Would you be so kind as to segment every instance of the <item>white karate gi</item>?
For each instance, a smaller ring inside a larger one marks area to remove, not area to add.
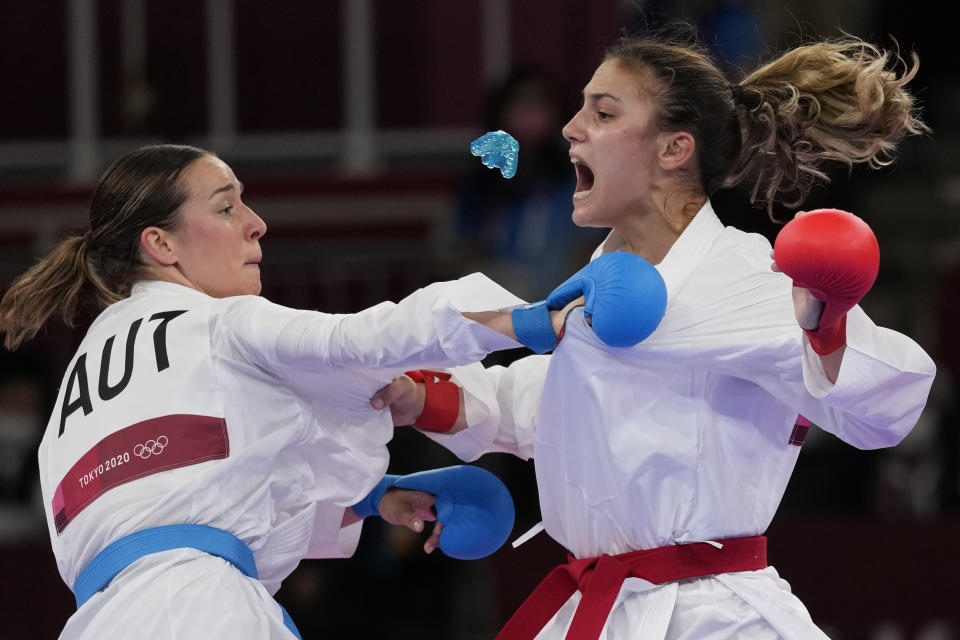
[[[848,313],[846,352],[836,385],[831,384],[794,318],[790,277],[770,271],[770,244],[765,238],[721,225],[708,201],[657,267],[665,281],[669,300],[663,321],[652,335],[634,348],[610,348],[597,339],[579,308],[571,312],[564,337],[551,356],[530,356],[506,368],[471,366],[455,369],[454,381],[465,386],[468,429],[453,435],[429,434],[467,461],[490,451],[504,451],[535,460],[542,515],[546,532],[579,558],[700,541],[759,535],[766,530],[782,497],[801,447],[788,444],[798,413],[857,448],[868,449],[895,445],[911,430],[924,406],[936,370],[933,362],[912,339],[874,325],[858,306]],[[657,586],[633,577],[625,581],[601,637],[613,639],[825,638],[773,567],[760,571],[723,574]],[[575,593],[537,638],[563,638],[581,595]]]
[[[463,317],[459,312],[515,305],[519,300],[478,273],[457,281],[430,285],[396,304],[384,303],[354,315],[335,315],[284,308],[254,295],[215,299],[180,285],[157,281],[136,283],[130,297],[109,307],[94,321],[65,375],[58,401],[39,450],[41,482],[53,549],[63,579],[71,588],[79,572],[106,544],[140,529],[171,524],[201,524],[225,530],[242,540],[254,553],[260,580],[248,578],[222,558],[189,548],[149,554],[128,567],[70,618],[60,638],[255,639],[292,637],[272,596],[302,558],[343,557],[353,554],[362,524],[340,527],[344,511],[371,490],[386,470],[393,428],[389,410],[375,411],[368,404],[374,392],[404,370],[475,362],[493,350],[518,347],[517,343]],[[179,415],[208,416],[208,441],[196,451],[180,446],[178,455],[204,457],[210,447],[210,459],[133,478],[94,495],[70,494],[116,480],[147,459],[165,460],[198,429],[175,426]],[[128,426],[165,416],[164,429],[118,449],[113,442]],[[100,361],[109,342],[109,367],[104,378]],[[159,318],[155,313],[185,311]]]

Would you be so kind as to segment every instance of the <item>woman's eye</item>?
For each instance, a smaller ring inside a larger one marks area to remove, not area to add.
[[[613,115],[603,112],[597,112],[597,116],[600,121],[604,121],[608,120],[613,117],[611,116]]]
[[[233,209],[233,205],[228,205],[219,211],[222,214],[229,215],[231,214]]]

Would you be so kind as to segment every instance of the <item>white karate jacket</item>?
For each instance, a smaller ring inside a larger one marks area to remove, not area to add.
[[[69,366],[39,452],[41,483],[53,549],[63,580],[72,587],[79,571],[105,546],[128,533],[164,524],[202,524],[230,531],[253,551],[260,581],[247,578],[221,558],[187,548],[142,557],[91,598],[68,622],[62,638],[290,638],[272,595],[302,558],[351,556],[362,524],[340,527],[345,508],[368,493],[386,470],[393,428],[389,410],[374,411],[369,403],[374,392],[404,370],[477,362],[492,350],[517,347],[517,343],[465,318],[459,312],[509,306],[520,301],[478,273],[458,281],[431,285],[394,304],[388,302],[349,316],[283,308],[255,295],[216,299],[177,284],[153,281],[136,283],[130,297],[109,307],[95,320]]]
[[[894,446],[912,429],[924,407],[936,369],[930,357],[909,337],[875,326],[858,306],[848,313],[846,352],[836,385],[830,383],[794,316],[790,277],[770,271],[770,243],[763,237],[722,226],[708,201],[657,267],[665,281],[669,300],[664,318],[655,332],[635,348],[609,348],[595,336],[579,308],[570,313],[564,337],[551,356],[530,356],[505,367],[468,366],[455,369],[454,380],[465,387],[468,429],[453,435],[428,434],[466,461],[493,450],[534,458],[545,531],[579,558],[693,542],[763,534],[782,497],[801,447],[789,442],[798,413],[852,445],[864,449]],[[602,636],[611,639],[766,637],[803,638],[825,637],[772,567],[762,571],[721,575],[658,586],[631,577],[625,583]],[[562,638],[580,596],[577,592],[537,638]]]

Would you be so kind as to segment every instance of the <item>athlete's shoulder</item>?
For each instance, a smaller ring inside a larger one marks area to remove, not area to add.
[[[229,322],[243,319],[252,314],[267,316],[279,314],[285,314],[295,310],[273,302],[263,296],[255,295],[239,295],[213,299],[210,305],[210,312],[214,322]]]
[[[715,242],[705,256],[704,265],[708,268],[714,269],[722,264],[727,270],[745,273],[755,273],[765,275],[777,275],[770,269],[772,246],[769,240],[761,234],[744,231],[727,225],[717,237]]]
[[[708,305],[717,304],[719,308],[738,308],[749,309],[763,301],[769,301],[777,307],[790,307],[790,279],[772,270],[771,243],[761,234],[745,232],[733,227],[725,227],[705,254],[690,281],[689,292],[695,292],[700,304]]]

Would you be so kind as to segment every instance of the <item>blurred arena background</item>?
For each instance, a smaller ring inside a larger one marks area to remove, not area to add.
[[[245,199],[270,225],[264,243],[263,294],[280,304],[346,313],[405,295],[421,285],[481,270],[527,299],[540,299],[584,261],[602,234],[569,223],[572,173],[560,134],[604,48],[625,31],[636,33],[674,19],[690,20],[734,75],[802,37],[852,35],[921,55],[920,72],[913,86],[934,134],[903,143],[898,163],[883,171],[838,172],[830,188],[815,191],[805,208],[832,205],[867,218],[881,242],[881,276],[862,304],[877,323],[910,334],[938,361],[939,373],[927,410],[909,438],[893,450],[860,452],[819,431],[811,434],[769,535],[770,559],[834,640],[942,640],[960,637],[957,577],[960,572],[960,332],[960,77],[955,52],[956,28],[928,3],[879,0],[765,2],[761,0],[281,0],[3,0],[0,4],[0,277],[5,286],[65,232],[85,225],[87,200],[102,169],[120,154],[148,141],[185,142],[211,149],[229,162],[245,185]],[[486,560],[465,562],[423,553],[415,534],[370,522],[354,559],[303,562],[278,595],[307,639],[332,636],[487,639],[565,552],[541,534],[516,551],[507,546]],[[5,638],[54,638],[73,609],[73,597],[56,572],[40,504],[35,452],[59,379],[82,331],[53,326],[42,338],[13,354],[0,352],[0,635]],[[515,538],[539,521],[532,463],[494,454],[478,461],[512,487],[518,511]],[[521,140],[519,175],[509,184],[468,155],[468,142],[491,128],[505,128]],[[391,473],[405,473],[458,461],[426,439],[401,428],[391,446]],[[773,237],[777,229],[739,193],[725,193],[714,202],[722,220]],[[490,359],[492,365],[524,354],[519,349]]]

